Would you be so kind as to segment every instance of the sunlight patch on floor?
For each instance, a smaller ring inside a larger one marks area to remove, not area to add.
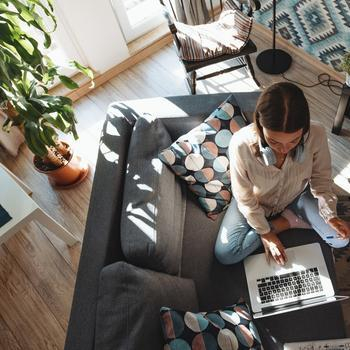
[[[197,82],[197,91],[204,94],[224,92],[238,92],[255,91],[259,89],[253,80],[244,68],[238,70],[223,74],[204,80]],[[222,64],[218,67],[207,67],[199,72],[202,74],[208,74],[218,69],[224,69],[230,66],[227,64]]]
[[[334,179],[334,183],[345,191],[350,194],[350,163],[348,163],[346,167],[339,173],[341,174],[336,175]]]

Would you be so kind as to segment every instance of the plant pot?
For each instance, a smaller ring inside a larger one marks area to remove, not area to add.
[[[350,87],[350,74],[348,73],[346,73],[346,77],[345,82],[348,87]]]
[[[78,156],[70,149],[70,157],[67,164],[58,168],[51,170],[44,170],[40,169],[37,165],[37,156],[34,156],[33,162],[35,168],[38,172],[43,173],[47,175],[50,183],[53,187],[64,188],[70,188],[80,183],[85,179],[88,174],[89,169],[88,164],[84,161]],[[69,148],[68,144],[64,143],[68,146]]]

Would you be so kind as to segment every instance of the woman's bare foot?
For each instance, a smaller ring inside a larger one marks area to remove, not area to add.
[[[281,216],[288,220],[290,227],[291,228],[295,228],[310,229],[311,227],[309,224],[302,219],[297,216],[293,211],[289,209],[285,209],[281,214]]]
[[[270,221],[269,222],[271,227],[271,231],[276,234],[278,234],[283,231],[287,230],[291,228],[297,228],[308,229],[312,227],[307,223],[301,219],[289,209],[285,209],[281,214],[274,219]]]

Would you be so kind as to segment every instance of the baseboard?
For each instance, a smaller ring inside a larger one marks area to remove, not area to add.
[[[153,54],[165,46],[172,42],[172,37],[170,33],[163,34],[156,40],[147,46],[142,48],[138,45],[132,45],[132,56],[103,73],[98,75],[95,74],[94,83],[92,88],[90,80],[80,73],[72,78],[79,83],[80,87],[73,91],[70,90],[61,85],[57,86],[50,90],[50,93],[69,97],[73,102],[84,96],[92,91],[96,88],[105,83],[119,74],[145,59],[147,57]]]

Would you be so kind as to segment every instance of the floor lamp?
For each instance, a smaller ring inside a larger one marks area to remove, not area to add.
[[[263,51],[258,55],[256,59],[256,63],[259,69],[264,72],[270,74],[279,74],[284,72],[288,70],[291,64],[292,60],[290,55],[284,51],[280,49],[276,49],[276,0],[273,0],[273,48]]]

